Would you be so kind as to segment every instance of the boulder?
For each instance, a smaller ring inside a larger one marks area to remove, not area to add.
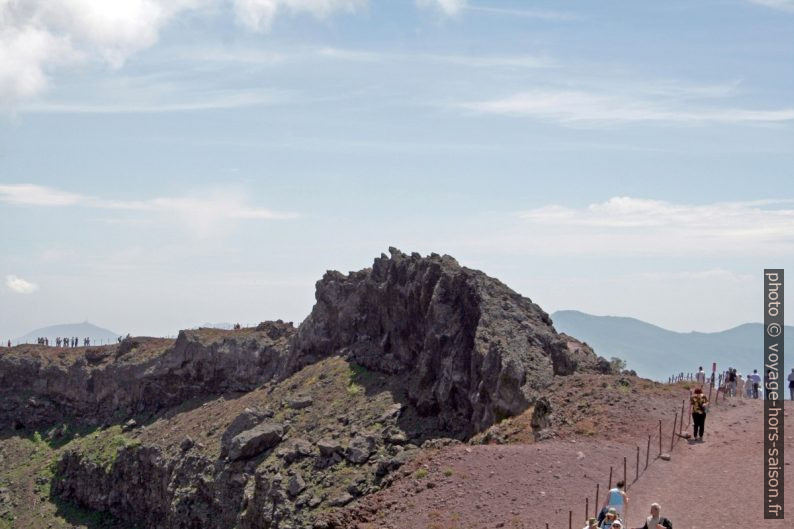
[[[376,443],[375,439],[370,436],[356,436],[351,440],[349,445],[345,451],[345,458],[352,463],[357,464],[362,464],[369,460],[371,454],[375,451]]]
[[[304,480],[301,475],[297,473],[290,477],[288,482],[287,489],[288,494],[292,497],[295,497],[299,494],[306,488],[306,484]]]
[[[262,422],[267,418],[268,414],[265,412],[250,408],[245,408],[229,425],[221,437],[221,457],[227,457],[232,440],[236,436],[244,431],[249,430]]]
[[[288,399],[287,404],[290,408],[295,409],[303,409],[308,407],[312,405],[313,401],[312,397],[306,396],[300,395],[302,396],[296,396]]]
[[[283,428],[281,424],[265,423],[237,435],[231,440],[228,451],[228,457],[231,461],[253,457],[275,446],[281,441],[283,434]]]
[[[326,439],[320,439],[316,445],[322,457],[332,457],[336,453],[340,452],[342,447],[338,441]]]

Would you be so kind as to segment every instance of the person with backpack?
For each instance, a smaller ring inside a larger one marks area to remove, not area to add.
[[[735,368],[730,368],[728,374],[728,388],[727,395],[731,397],[736,397],[737,381],[737,372]]]
[[[708,398],[703,393],[702,389],[696,388],[693,395],[690,400],[691,404],[694,434],[693,439],[703,441],[703,436],[706,416],[708,408]]]
[[[647,517],[645,524],[641,529],[673,529],[672,522],[667,518],[661,516],[661,506],[657,503],[653,503],[650,508],[650,516]]]

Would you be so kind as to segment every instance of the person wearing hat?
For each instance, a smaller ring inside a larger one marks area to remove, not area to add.
[[[586,526],[582,529],[598,529],[598,523],[597,518],[594,517],[590,517],[586,522]]]
[[[609,508],[600,526],[600,529],[617,529],[617,527],[622,527],[622,525],[618,518],[618,511],[614,508]],[[621,525],[615,525],[616,523]]]
[[[661,506],[657,503],[653,503],[650,508],[650,516],[647,517],[645,525],[640,529],[672,529],[672,522],[667,518],[661,516]]]

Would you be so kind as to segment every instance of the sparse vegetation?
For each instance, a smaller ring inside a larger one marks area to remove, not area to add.
[[[618,374],[622,373],[622,371],[626,369],[626,363],[623,359],[616,357],[610,357],[610,366],[612,374]]]
[[[117,458],[119,453],[124,449],[131,447],[138,446],[141,442],[129,438],[124,435],[121,430],[121,426],[117,425],[105,430],[96,432],[77,441],[75,448],[86,458],[107,471],[111,469]]]
[[[427,469],[423,468],[421,468],[416,471],[415,476],[418,479],[422,479],[426,477],[427,477],[428,473]]]

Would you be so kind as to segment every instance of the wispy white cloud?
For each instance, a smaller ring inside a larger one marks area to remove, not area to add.
[[[576,20],[582,18],[578,14],[552,10],[524,8],[507,8],[479,5],[469,5],[464,6],[466,10],[483,13],[513,17],[530,18],[548,20]]]
[[[776,9],[785,11],[794,12],[794,0],[750,0],[752,3]]]
[[[0,184],[0,201],[13,204],[40,206],[66,206],[78,204],[84,200],[83,196],[78,194],[64,191],[44,186],[32,184]]]
[[[481,250],[530,255],[623,256],[711,256],[716,255],[745,256],[759,251],[769,255],[794,255],[794,199],[690,204],[629,197],[613,197],[606,201],[579,207],[551,204],[516,213],[513,220],[505,219],[498,233],[481,236],[474,234],[461,244]]]
[[[555,60],[545,56],[528,54],[504,55],[463,55],[416,53],[397,53],[327,47],[318,49],[316,53],[322,57],[344,61],[373,63],[380,62],[392,62],[397,61],[411,63],[442,63],[480,68],[496,68],[500,67],[541,68],[556,66]]]
[[[224,91],[217,91],[201,94],[194,94],[178,101],[173,94],[164,94],[159,97],[152,98],[148,101],[140,101],[145,98],[142,94],[136,102],[120,100],[106,103],[100,102],[33,102],[24,104],[20,110],[26,113],[73,114],[124,114],[165,113],[229,109],[258,106],[270,105],[286,101],[286,96],[282,94],[256,92]]]
[[[481,113],[533,118],[568,125],[591,126],[607,126],[619,124],[650,122],[692,124],[767,123],[794,121],[794,107],[774,109],[751,109],[725,106],[718,108],[699,106],[666,96],[654,97],[649,94],[636,95],[593,91],[558,89],[536,89],[499,98],[465,103],[461,107]]]
[[[447,16],[453,16],[458,14],[465,8],[467,3],[466,0],[416,0],[417,5],[421,7],[437,9]]]
[[[37,284],[27,281],[14,275],[6,275],[6,287],[13,292],[20,294],[30,294],[35,292],[40,289]]]
[[[312,15],[318,18],[326,18],[336,11],[344,11],[352,13],[366,5],[366,0],[234,0],[233,4],[236,15],[244,26],[257,31],[268,30],[277,16],[282,13],[293,14],[299,14],[304,13]]]
[[[50,187],[31,184],[0,185],[0,202],[18,205],[37,206],[70,206],[110,210],[137,212],[156,215],[161,219],[174,219],[186,226],[197,237],[209,237],[217,234],[231,223],[246,220],[284,220],[298,218],[297,213],[278,211],[249,204],[242,193],[227,189],[210,191],[175,197],[158,197],[146,200],[116,200],[67,192]]]

